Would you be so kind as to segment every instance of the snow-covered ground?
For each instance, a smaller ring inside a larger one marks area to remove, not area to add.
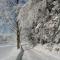
[[[0,46],[0,60],[20,60],[20,59],[23,60],[60,60],[60,56],[59,58],[58,54],[54,54],[51,52],[50,52],[40,45],[40,44],[33,48],[28,48],[30,47],[25,44],[24,46],[22,43],[23,49],[25,49],[25,50],[21,52],[21,50],[19,48],[17,51],[16,45],[10,45]],[[22,56],[22,54],[23,54],[23,55]],[[21,59],[21,58],[22,58],[23,59]]]
[[[19,55],[20,49],[18,51],[15,45],[1,45],[0,48],[0,60],[16,60],[18,53]]]
[[[56,60],[60,60],[60,51],[49,51],[49,50],[44,47],[46,46],[43,46],[39,44],[33,49],[39,52],[37,53],[40,54],[40,52],[44,53],[45,55],[50,56],[54,58],[56,58]]]
[[[28,50],[29,49],[25,50],[22,60],[60,60],[60,58],[57,56],[52,54],[43,48],[41,47],[43,46],[38,45],[37,46],[33,48]]]

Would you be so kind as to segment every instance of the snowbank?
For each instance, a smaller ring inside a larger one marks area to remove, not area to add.
[[[49,50],[44,47],[46,46],[41,46],[43,45],[39,44],[35,47],[34,48],[35,50],[39,52],[43,52],[44,54],[49,55],[56,58],[60,60],[60,52],[54,51],[49,51]]]

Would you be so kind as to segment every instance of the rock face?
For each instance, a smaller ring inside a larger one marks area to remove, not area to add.
[[[29,40],[33,45],[37,45],[35,44],[39,43],[43,44],[48,43],[54,43],[55,44],[60,43],[59,40],[60,42],[60,38],[56,36],[59,36],[60,32],[60,28],[59,30],[60,24],[60,16],[59,18],[60,14],[60,7],[59,0],[28,0],[30,1],[26,3],[21,9],[18,16],[18,20],[20,21],[20,27],[22,27],[21,34],[21,40],[25,41],[23,40],[28,41]]]

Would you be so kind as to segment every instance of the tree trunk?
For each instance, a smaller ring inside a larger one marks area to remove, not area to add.
[[[17,5],[19,2],[19,0],[17,0]]]
[[[17,49],[21,48],[20,47],[20,32],[18,24],[18,21],[17,24]]]
[[[18,31],[17,33],[17,49],[21,48],[20,47],[20,36]]]

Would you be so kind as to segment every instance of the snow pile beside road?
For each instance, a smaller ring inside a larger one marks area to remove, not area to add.
[[[60,52],[54,51],[49,51],[49,50],[44,47],[46,46],[41,46],[43,45],[39,44],[35,47],[34,48],[35,50],[39,52],[42,52],[47,55],[51,55],[51,56],[56,58],[59,59],[60,59]]]

